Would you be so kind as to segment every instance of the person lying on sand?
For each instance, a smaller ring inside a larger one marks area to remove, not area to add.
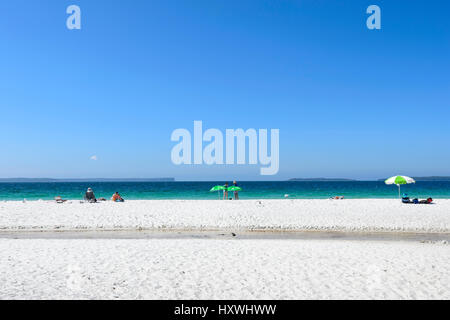
[[[434,200],[430,197],[425,200],[420,200],[416,198],[412,200],[414,201],[411,201],[415,204],[431,204],[433,201]]]
[[[344,199],[344,196],[334,196],[336,197],[332,197],[329,199],[336,200],[340,200]]]
[[[433,201],[434,200],[430,197],[425,200],[419,200],[418,198],[414,198],[412,201],[407,195],[408,194],[404,194],[402,198],[402,203],[406,203],[407,204],[411,203],[416,204],[431,204]]]
[[[434,200],[430,197],[425,200],[420,200],[419,203],[422,204],[431,204],[433,201]]]
[[[85,194],[84,199],[89,202],[92,203],[98,202],[97,201],[97,200],[93,191],[91,188],[88,188],[86,193]]]
[[[115,192],[112,197],[111,200],[115,202],[124,202],[124,200],[120,195],[118,192]]]
[[[63,203],[67,201],[67,200],[62,199],[62,197],[61,196],[57,196],[56,198],[55,196],[55,201],[58,203]]]

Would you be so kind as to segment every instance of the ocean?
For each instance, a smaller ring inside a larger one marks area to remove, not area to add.
[[[0,183],[0,201],[11,200],[17,201],[22,200],[51,200],[56,196],[60,196],[66,199],[82,199],[87,188],[92,187],[97,198],[103,197],[109,199],[116,190],[125,198],[131,200],[146,199],[218,199],[218,192],[208,192],[215,185],[224,185],[224,180],[215,182],[54,182],[36,183],[32,182],[20,183]],[[243,189],[239,194],[240,199],[284,199],[286,194],[292,199],[324,199],[336,196],[343,196],[347,198],[398,198],[398,188],[394,185],[386,185],[380,181],[273,181],[269,182],[257,181],[242,181],[237,184]],[[450,181],[420,181],[415,184],[403,185],[401,190],[411,197],[425,198],[429,197],[436,198],[450,198]]]

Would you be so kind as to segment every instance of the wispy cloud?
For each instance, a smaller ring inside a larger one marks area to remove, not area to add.
[[[97,155],[94,155],[90,157],[90,160],[97,161],[98,159]]]

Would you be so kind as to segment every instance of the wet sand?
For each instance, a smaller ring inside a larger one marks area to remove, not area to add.
[[[300,240],[338,240],[383,241],[398,241],[433,242],[441,241],[450,242],[450,233],[437,233],[375,232],[362,233],[360,232],[333,232],[311,231],[251,231],[209,230],[200,231],[196,230],[169,230],[165,231],[145,230],[88,230],[84,231],[76,230],[67,230],[63,231],[0,231],[0,239],[232,239],[236,240],[259,239]]]

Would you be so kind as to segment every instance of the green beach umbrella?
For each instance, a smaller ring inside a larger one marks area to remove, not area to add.
[[[232,187],[228,187],[228,191],[242,191],[242,188],[241,188],[237,186],[230,186]]]
[[[224,186],[218,185],[216,186],[214,186],[210,191],[210,192],[224,190],[225,188]]]
[[[401,197],[400,186],[400,185],[405,184],[415,183],[415,180],[410,177],[397,175],[399,176],[394,176],[385,180],[385,184],[389,185],[394,184],[395,184],[398,186],[399,190],[399,197]]]
[[[217,191],[218,193],[219,199],[220,201],[220,192],[221,190],[225,190],[226,188],[225,186],[217,185],[215,186],[212,188],[211,188],[210,192]]]

